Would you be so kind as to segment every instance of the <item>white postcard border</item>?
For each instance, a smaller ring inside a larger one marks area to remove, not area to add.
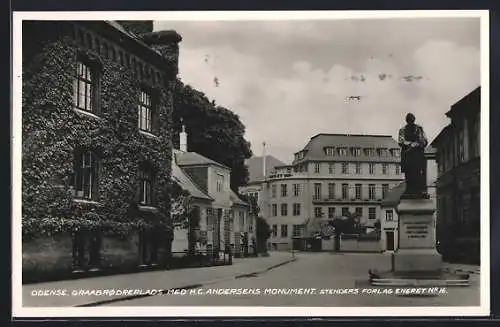
[[[170,12],[153,11],[131,12],[13,12],[12,62],[13,66],[12,127],[12,264],[12,313],[15,318],[32,317],[150,317],[154,316],[173,317],[192,317],[285,316],[289,317],[336,316],[351,316],[355,317],[372,316],[390,316],[397,317],[418,315],[431,317],[442,316],[484,316],[490,314],[490,247],[489,149],[489,11],[484,10],[420,11],[258,11]],[[72,307],[55,308],[51,307],[37,308],[22,306],[22,239],[21,235],[22,197],[22,34],[22,20],[158,20],[169,21],[192,20],[204,21],[219,20],[274,20],[349,19],[390,19],[413,18],[456,18],[458,17],[480,17],[481,25],[481,244],[480,306],[474,307],[293,307],[206,307],[185,306],[165,307]]]

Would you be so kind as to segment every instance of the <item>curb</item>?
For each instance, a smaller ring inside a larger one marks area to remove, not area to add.
[[[116,298],[77,305],[72,307],[92,307],[107,304],[131,300],[164,294],[176,290],[186,290],[193,289],[226,281],[248,277],[252,277],[269,271],[297,260],[297,258],[293,258],[279,263],[261,270],[255,272],[240,274],[233,276],[216,279],[209,281],[199,283],[191,284],[179,287],[163,289],[157,294],[143,294],[127,296]]]
[[[443,271],[447,272],[456,273],[463,273],[476,274],[480,274],[480,270],[478,269],[474,270],[470,270],[457,268],[456,269],[450,268],[443,268]]]

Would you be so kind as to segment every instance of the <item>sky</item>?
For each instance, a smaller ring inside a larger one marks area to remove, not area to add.
[[[480,31],[479,18],[393,18],[379,19],[240,21],[155,21],[154,30],[175,29],[181,36],[179,66],[179,75],[183,82],[205,93],[208,98],[236,113],[246,127],[245,137],[251,144],[254,155],[262,155],[262,143],[266,141],[266,152],[287,163],[293,161],[293,154],[303,148],[312,136],[321,133],[377,134],[397,136],[398,129],[403,126],[406,113],[413,112],[431,141],[449,121],[445,114],[454,103],[480,84]]]

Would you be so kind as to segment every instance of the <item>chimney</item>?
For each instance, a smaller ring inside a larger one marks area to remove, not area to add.
[[[182,41],[182,37],[175,31],[171,30],[165,30],[163,31],[150,32],[141,34],[141,38],[143,42],[144,42],[162,55],[169,63],[169,70],[174,78],[178,73],[178,67],[179,47],[178,43]]]
[[[263,170],[263,175],[265,181],[266,179],[266,144],[267,143],[263,142],[263,168],[262,166]]]
[[[185,125],[182,125],[182,130],[180,134],[179,135],[180,140],[179,145],[179,147],[180,151],[187,152],[187,134],[185,131]]]

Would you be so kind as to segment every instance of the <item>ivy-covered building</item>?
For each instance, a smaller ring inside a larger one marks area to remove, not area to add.
[[[172,230],[170,215],[170,191],[172,148],[172,87],[178,71],[178,47],[181,37],[174,31],[153,32],[152,22],[136,22],[130,25],[107,21],[24,21],[23,26],[23,45],[22,135],[23,139],[22,190],[23,273],[39,274],[44,272],[97,270],[108,267],[165,264],[169,258]]]

